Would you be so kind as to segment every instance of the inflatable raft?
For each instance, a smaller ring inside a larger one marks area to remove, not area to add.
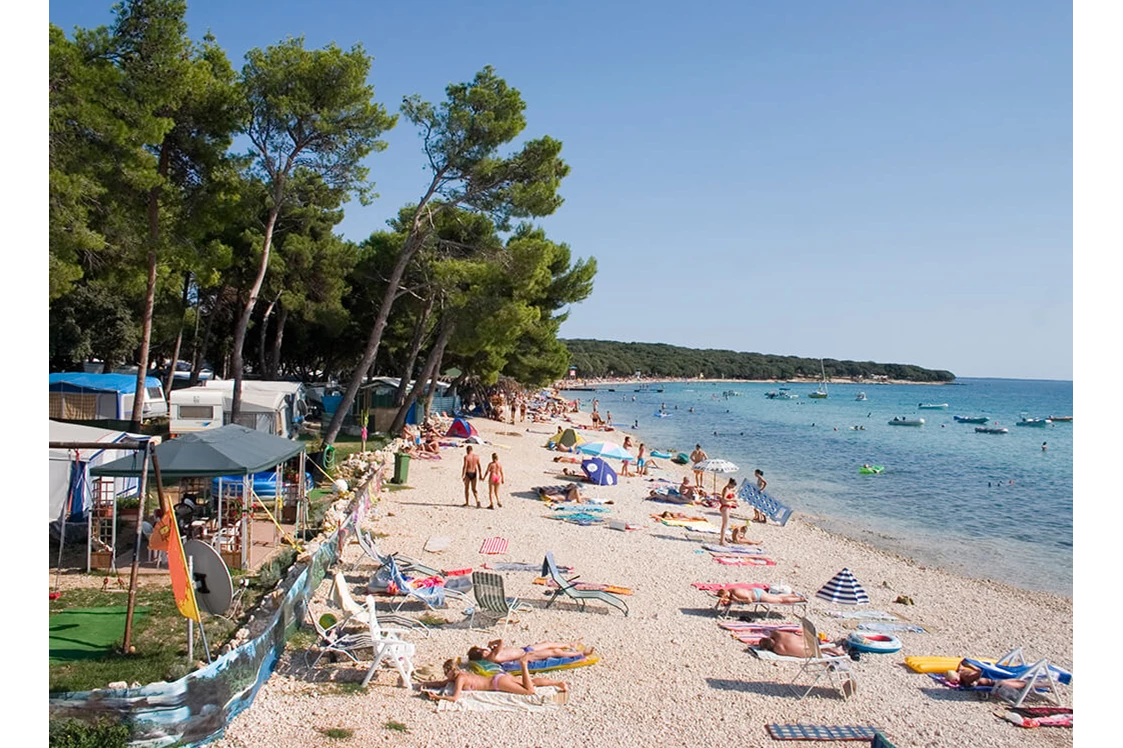
[[[859,474],[879,474],[884,470],[884,466],[867,466],[863,465],[863,466],[859,468]]]
[[[847,638],[847,643],[850,648],[859,652],[884,654],[898,652],[901,648],[901,642],[897,637],[890,635],[859,632],[852,632]]]

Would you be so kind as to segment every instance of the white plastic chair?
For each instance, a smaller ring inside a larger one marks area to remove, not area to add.
[[[400,628],[381,627],[376,613],[374,597],[367,595],[366,600],[367,614],[369,621],[369,638],[373,645],[374,659],[362,683],[364,689],[377,672],[380,664],[387,659],[397,670],[401,679],[401,686],[413,691],[412,676],[414,669],[412,658],[415,653],[415,645],[401,638],[408,632]]]
[[[814,624],[806,618],[800,617],[805,647],[810,654],[804,661],[802,666],[788,686],[801,700],[809,694],[824,674],[828,675],[844,699],[855,694],[857,690],[857,682],[853,671],[850,666],[851,661],[848,655],[835,656],[822,654],[820,647],[818,635]],[[813,671],[817,674],[805,689],[796,683],[804,673]],[[841,679],[835,684],[836,674]]]

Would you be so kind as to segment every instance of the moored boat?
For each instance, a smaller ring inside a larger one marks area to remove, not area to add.
[[[1015,425],[1020,426],[1044,428],[1052,424],[1052,420],[1041,418],[1036,418],[1022,417]]]
[[[896,417],[888,422],[888,425],[899,426],[912,426],[916,427],[923,426],[926,420],[922,418],[915,419],[901,418]]]
[[[999,434],[1004,434],[1009,433],[1009,429],[1002,427],[992,427],[978,426],[974,429],[976,433]]]
[[[947,403],[942,403],[938,404],[930,403],[919,403],[918,406],[919,409],[947,409],[950,405]]]
[[[973,417],[961,416],[956,415],[952,417],[956,422],[972,424],[985,424],[989,421],[988,417],[984,416]]]
[[[1050,415],[1048,420],[1055,422],[1073,422],[1073,416],[1054,416]]]
[[[859,401],[865,401],[868,399],[865,393],[863,392],[859,392],[854,400]]]
[[[775,391],[770,391],[765,394],[766,397],[770,399],[780,399],[784,400],[797,399],[799,395],[791,392],[790,388],[782,387]]]

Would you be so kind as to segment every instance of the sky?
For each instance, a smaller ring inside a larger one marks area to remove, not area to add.
[[[528,125],[520,139],[549,135],[560,140],[571,172],[560,187],[565,204],[540,222],[552,239],[568,243],[576,257],[596,257],[598,272],[592,296],[569,310],[562,336],[921,365],[969,376],[1073,379],[1073,6],[1033,0],[929,3],[847,2],[712,2],[699,6],[671,2],[463,3],[228,1],[188,0],[188,21],[193,39],[210,29],[238,69],[247,50],[303,34],[308,47],[361,44],[374,59],[370,78],[378,101],[394,112],[407,94],[439,102],[449,83],[466,81],[487,64],[524,95]],[[385,136],[390,146],[367,161],[381,197],[370,206],[349,203],[339,233],[359,242],[420,195],[428,181],[417,132],[405,121]],[[52,0],[48,20],[68,31],[112,22],[109,0]]]

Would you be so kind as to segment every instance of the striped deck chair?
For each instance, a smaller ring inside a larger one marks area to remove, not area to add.
[[[503,621],[503,631],[500,638],[504,638],[507,625],[517,621],[516,614],[523,612],[528,612],[533,608],[528,604],[519,602],[517,598],[510,598],[505,595],[503,577],[497,573],[484,571],[473,571],[472,576],[472,588],[477,604],[471,608],[470,627],[473,627],[476,612]]]
[[[1020,707],[1030,694],[1038,694],[1060,707],[1062,701],[1057,688],[1057,684],[1071,684],[1072,674],[1066,670],[1050,664],[1045,658],[1031,664],[1026,662],[1021,648],[1016,648],[992,664],[968,658],[964,661],[980,670],[985,677],[995,681],[987,695],[995,695],[1008,701],[1015,707]],[[1026,685],[1019,689],[1000,683],[1005,680],[1024,680]]]

